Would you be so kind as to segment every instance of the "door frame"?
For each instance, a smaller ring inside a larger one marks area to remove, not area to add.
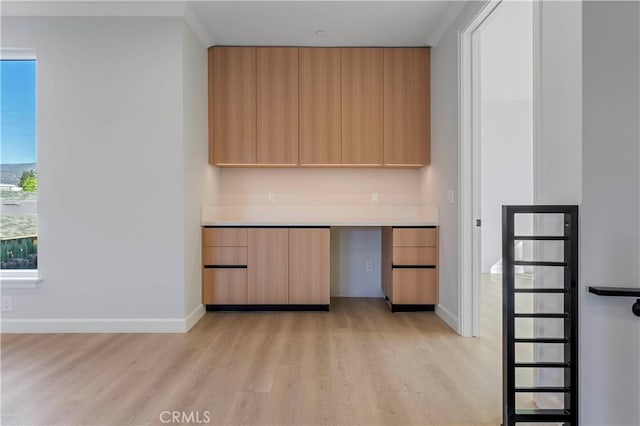
[[[458,176],[458,190],[460,197],[458,212],[458,244],[459,248],[458,267],[459,279],[458,296],[458,333],[463,336],[474,337],[481,335],[481,288],[480,284],[481,270],[481,238],[480,227],[476,226],[476,219],[481,219],[480,162],[480,76],[479,69],[480,57],[478,37],[479,31],[487,22],[503,0],[487,0],[469,24],[459,32],[459,132],[458,145],[459,153]],[[533,169],[535,177],[537,140],[540,134],[540,52],[540,11],[543,2],[532,1],[532,44],[533,122]],[[534,203],[535,199],[535,178],[534,180]]]

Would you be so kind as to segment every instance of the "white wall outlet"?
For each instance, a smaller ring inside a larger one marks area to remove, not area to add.
[[[378,204],[379,202],[379,193],[375,192],[373,193],[371,193],[371,203],[374,204]]]
[[[267,200],[268,204],[272,205],[275,204],[275,194],[273,193],[268,193],[267,196]]]
[[[371,260],[367,260],[365,263],[365,268],[366,272],[373,272],[373,262]]]
[[[12,310],[12,296],[2,296],[1,302],[2,304],[2,311],[7,312],[13,311]]]
[[[447,193],[447,203],[449,204],[453,204],[454,202],[454,191],[452,190],[448,190]]]

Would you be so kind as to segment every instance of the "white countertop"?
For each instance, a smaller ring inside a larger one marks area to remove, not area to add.
[[[438,226],[438,208],[434,206],[371,206],[342,206],[338,207],[316,206],[206,206],[202,208],[202,216],[201,225],[206,226],[341,226],[345,227],[390,226]]]

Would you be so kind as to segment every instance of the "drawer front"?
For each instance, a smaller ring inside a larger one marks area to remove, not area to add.
[[[247,304],[247,269],[236,269],[224,268],[220,269],[214,268],[205,268],[203,274],[203,283],[202,300],[203,304]]]
[[[203,265],[247,265],[247,247],[203,247]]]
[[[211,247],[215,246],[224,247],[247,247],[247,228],[203,228],[202,241],[202,245],[205,247]]]
[[[406,246],[410,247],[429,246],[437,246],[437,228],[393,228],[393,246]]]
[[[435,266],[437,257],[437,247],[393,247],[393,265],[420,265]]]
[[[393,269],[393,287],[391,300],[393,304],[437,304],[439,301],[438,281],[437,279],[438,269],[426,269]]]

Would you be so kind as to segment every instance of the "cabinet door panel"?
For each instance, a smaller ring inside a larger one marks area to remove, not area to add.
[[[247,265],[247,247],[203,247],[203,265]]]
[[[270,47],[268,48],[257,48],[257,164],[298,165],[298,49],[291,47]]]
[[[330,229],[311,229],[289,229],[289,304],[330,304]]]
[[[341,82],[341,48],[299,48],[299,114],[300,118],[299,129],[299,156],[300,164],[341,164],[341,108],[340,104]]]
[[[202,300],[203,304],[247,304],[247,269],[227,269],[205,268],[203,271],[203,289]]]
[[[437,246],[438,236],[438,232],[437,228],[393,228],[393,246],[406,246],[410,247],[425,246]]]
[[[248,277],[248,304],[288,304],[288,228],[250,228],[248,232],[248,257],[247,261]]]
[[[436,304],[439,302],[438,297],[438,281],[437,279],[438,269],[393,269],[393,280],[392,303],[397,304]]]
[[[342,116],[342,163],[357,165],[381,165],[383,161],[383,50],[379,48],[342,48],[342,87],[341,94]]]
[[[210,92],[209,105],[212,112],[210,119],[210,133],[213,137],[213,164],[256,164],[256,50],[252,47],[211,47],[209,51],[209,72]]]
[[[202,233],[202,245],[207,246],[242,247],[246,247],[247,243],[247,228],[203,228]]]
[[[428,265],[435,266],[437,257],[437,247],[393,247],[393,265]]]
[[[430,48],[384,48],[384,165],[424,165],[429,163],[430,141]]]

